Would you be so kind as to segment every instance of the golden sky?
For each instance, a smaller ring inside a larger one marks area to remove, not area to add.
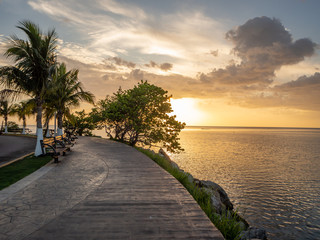
[[[318,11],[320,3],[316,1],[269,1],[259,2],[251,0],[237,1],[186,1],[106,0],[102,1],[48,0],[11,1],[4,0],[0,2],[0,22],[5,23],[0,25],[0,51],[4,52],[8,35],[21,33],[15,26],[20,20],[29,19],[39,24],[43,31],[54,26],[59,35],[59,61],[65,62],[68,68],[77,68],[81,71],[79,76],[86,89],[94,93],[98,100],[116,91],[120,86],[125,89],[133,86],[142,79],[166,89],[173,96],[172,105],[178,119],[190,125],[223,126],[308,127],[320,127],[320,74],[319,41],[320,35],[318,25],[320,18]],[[8,60],[1,56],[0,65],[9,64]]]

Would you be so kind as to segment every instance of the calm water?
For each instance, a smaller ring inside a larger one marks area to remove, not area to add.
[[[181,144],[185,148],[185,152],[178,155],[170,155],[183,169],[189,172],[196,178],[213,181],[219,184],[225,189],[235,206],[251,225],[266,229],[270,239],[320,239],[320,129],[285,129],[251,128],[187,128],[181,134]]]

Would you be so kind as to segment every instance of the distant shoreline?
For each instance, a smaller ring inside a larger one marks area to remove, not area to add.
[[[188,125],[184,128],[195,129],[279,129],[279,130],[283,129],[300,130],[320,130],[320,128],[316,128],[302,127],[254,127],[236,126],[188,126]]]
[[[295,130],[293,129],[302,130],[320,130],[320,126],[319,128],[315,127],[265,127],[247,126],[194,126],[188,125],[184,128],[195,129],[280,129],[290,129]],[[34,124],[28,124],[27,127],[34,127],[35,129],[36,125]],[[50,128],[52,128],[55,126],[51,125],[50,124]],[[20,126],[19,124],[19,127],[22,127],[22,125]]]

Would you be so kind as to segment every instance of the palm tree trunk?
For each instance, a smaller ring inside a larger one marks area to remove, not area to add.
[[[46,119],[45,126],[46,137],[50,137],[49,122],[50,118],[49,117]]]
[[[37,124],[37,141],[35,151],[35,156],[38,156],[42,154],[41,143],[40,145],[40,140],[43,140],[42,120],[42,101],[40,99],[36,99],[36,105],[37,114],[36,118]]]
[[[58,135],[57,134],[56,121],[57,123],[56,118],[56,111],[54,114],[54,136]]]
[[[57,114],[58,125],[57,134],[58,136],[63,135],[63,131],[62,126],[63,128],[63,123],[62,119],[63,115],[62,112],[58,111]]]
[[[25,133],[26,123],[26,119],[27,118],[23,117],[23,127],[22,134],[27,134]]]
[[[5,129],[4,133],[8,133],[7,122],[8,118],[6,114],[4,117],[5,123]]]

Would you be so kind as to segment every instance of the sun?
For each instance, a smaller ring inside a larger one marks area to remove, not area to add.
[[[191,98],[187,98],[173,99],[171,98],[170,100],[173,111],[172,115],[176,115],[176,118],[178,121],[185,122],[187,125],[192,126],[200,125],[203,120],[204,113],[200,110],[197,107],[197,103],[195,99]]]

